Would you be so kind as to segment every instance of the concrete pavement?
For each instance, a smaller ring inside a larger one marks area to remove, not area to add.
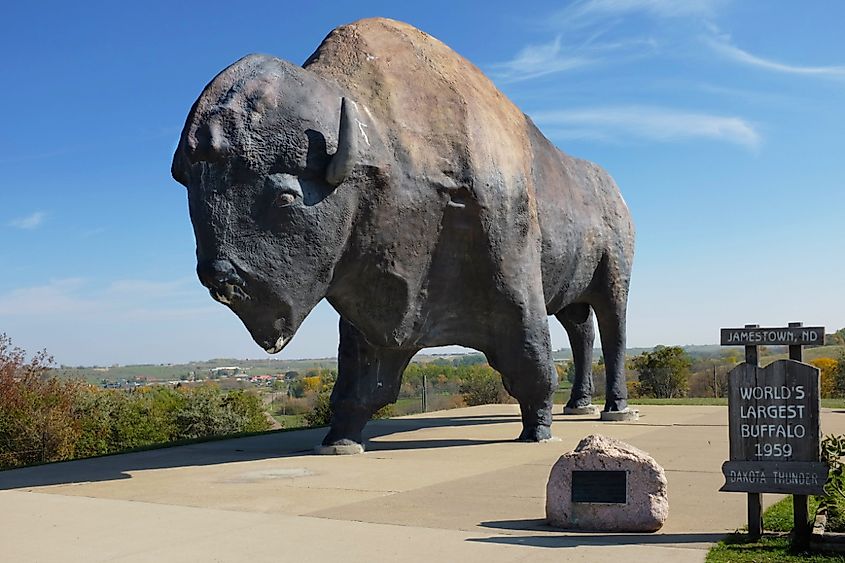
[[[555,416],[554,433],[561,441],[542,444],[513,443],[521,425],[516,405],[490,405],[373,422],[368,427],[368,452],[355,456],[315,456],[311,452],[326,430],[285,432],[0,472],[0,561],[382,561],[561,561],[618,561],[621,556],[636,561],[703,561],[710,544],[745,523],[745,495],[717,492],[723,481],[719,467],[728,455],[726,407],[640,406],[641,419],[633,423],[602,423],[591,417]],[[622,439],[650,453],[667,471],[671,508],[666,526],[656,534],[578,534],[549,529],[544,522],[545,485],[553,462],[591,432]],[[822,432],[845,433],[845,415],[823,408]],[[763,495],[768,504],[777,500],[777,495]]]

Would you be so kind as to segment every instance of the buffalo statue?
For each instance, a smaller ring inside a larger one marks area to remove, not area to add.
[[[557,383],[546,316],[555,315],[570,336],[576,375],[568,408],[591,405],[594,312],[600,332],[607,378],[605,412],[628,411],[624,368],[626,308],[635,236],[629,212],[613,179],[597,165],[565,155],[473,65],[433,37],[409,25],[381,18],[362,20],[333,30],[302,67],[265,55],[247,55],[224,70],[207,85],[191,109],[174,156],[171,174],[187,188],[201,284],[240,318],[256,342],[270,354],[284,349],[306,316],[324,297],[340,315],[339,375],[331,395],[332,425],[322,444],[327,451],[362,451],[362,430],[374,411],[397,400],[402,374],[412,357],[424,347],[460,345],[482,351],[522,410],[521,441],[542,441],[551,438],[552,398]]]

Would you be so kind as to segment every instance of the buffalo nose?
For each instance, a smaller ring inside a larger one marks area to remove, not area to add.
[[[243,279],[239,276],[234,267],[229,261],[219,259],[199,263],[197,267],[197,272],[199,279],[203,285],[209,289],[213,298],[224,303],[229,303],[235,300],[241,300],[247,298],[243,290],[245,285]]]

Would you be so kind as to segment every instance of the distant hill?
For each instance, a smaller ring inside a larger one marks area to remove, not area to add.
[[[326,358],[285,360],[271,359],[246,359],[222,358],[178,364],[149,364],[103,367],[96,366],[60,367],[55,372],[59,377],[82,378],[92,383],[99,383],[104,380],[113,381],[144,379],[148,381],[171,381],[189,377],[206,378],[213,368],[238,366],[247,375],[279,374],[291,371],[304,372],[310,369],[337,369],[337,357]],[[467,353],[433,354],[427,353],[419,354],[411,361],[421,363],[438,363],[455,366],[487,362],[483,354],[473,352]],[[717,345],[690,345],[681,347],[696,359],[720,358],[730,351],[735,350],[740,359],[743,355],[743,347],[725,347]],[[805,361],[826,357],[837,359],[845,355],[845,345],[805,348]],[[774,360],[788,357],[787,347],[766,347],[761,355],[761,363],[766,364]],[[564,348],[553,351],[553,358],[557,361],[572,361],[571,349]],[[638,355],[654,348],[630,348],[625,352],[629,357]],[[594,352],[594,357],[597,361],[603,352],[598,347]]]

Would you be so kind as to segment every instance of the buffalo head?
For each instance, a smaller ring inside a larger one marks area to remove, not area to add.
[[[242,320],[256,342],[270,354],[283,349],[308,313],[325,295],[351,230],[358,196],[351,182],[359,159],[358,129],[363,126],[354,103],[343,98],[343,92],[306,70],[270,56],[249,55],[224,70],[207,85],[189,113],[172,165],[172,177],[187,187],[190,215],[196,239],[197,274],[214,299],[230,307]]]

